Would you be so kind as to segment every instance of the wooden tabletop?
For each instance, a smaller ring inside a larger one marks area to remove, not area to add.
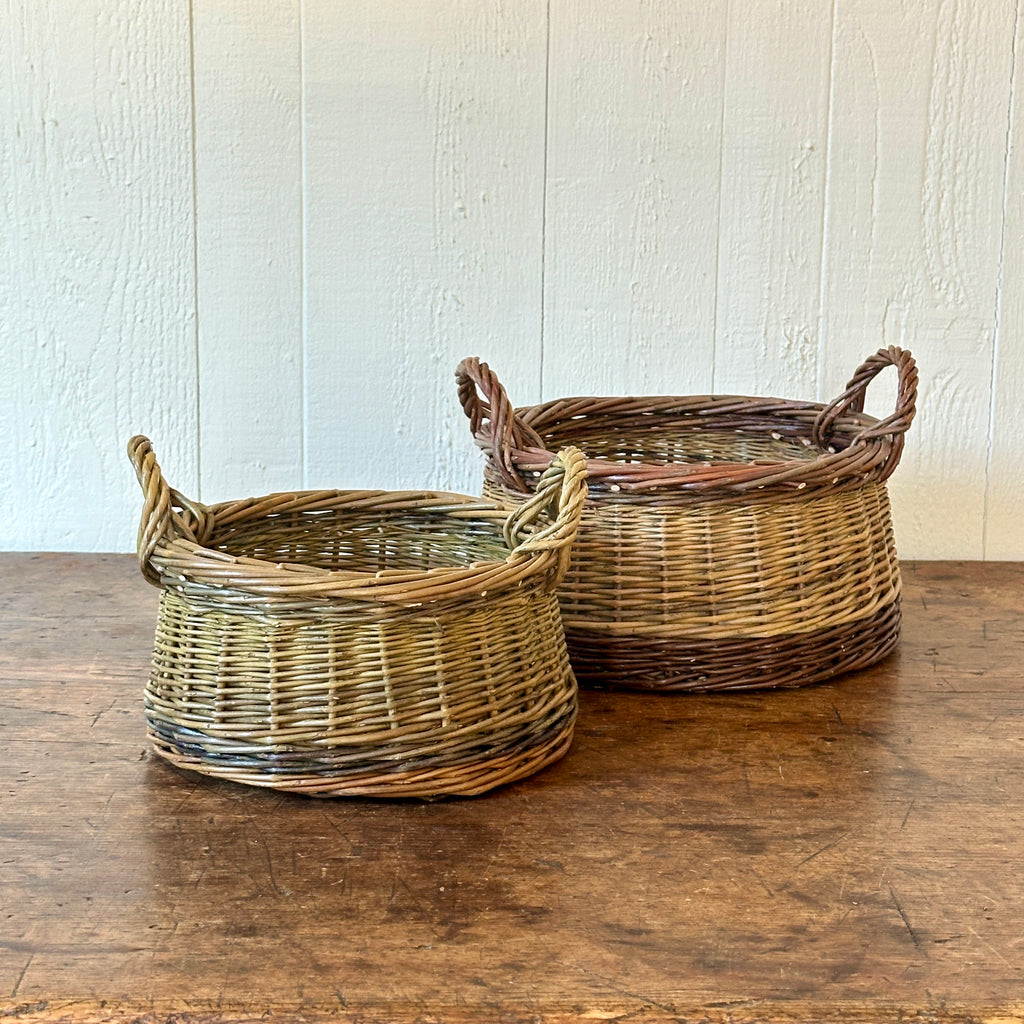
[[[255,1020],[488,1024],[595,1022],[988,1021],[1024,1019],[1024,563],[905,563],[905,627],[900,651],[874,670],[798,691],[706,696],[584,692],[574,747],[562,762],[531,779],[480,798],[432,802],[311,799],[212,781],[160,763],[147,749],[141,703],[158,596],[125,555],[0,555],[0,1017],[18,1021],[219,1022]]]

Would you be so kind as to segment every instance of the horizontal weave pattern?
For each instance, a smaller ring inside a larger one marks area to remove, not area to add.
[[[567,751],[576,714],[576,681],[570,666],[555,590],[564,573],[585,495],[585,463],[572,448],[556,458],[534,500],[510,513],[472,498],[428,492],[308,492],[202,506],[166,488],[147,440],[136,437],[129,448],[146,496],[139,545],[142,570],[163,589],[145,704],[150,739],[159,754],[180,767],[244,783],[319,795],[432,796],[476,794],[538,770]]]
[[[899,597],[900,581],[887,492],[883,484],[870,484],[863,487],[814,494],[805,499],[688,506],[685,514],[666,506],[592,505],[585,508],[574,556],[558,593],[567,632],[601,623],[608,634],[726,640],[730,638],[813,632],[861,619]],[[483,491],[488,498],[508,501],[509,494],[488,483]]]
[[[493,372],[477,359],[464,360],[457,372],[460,397],[478,443],[485,450],[484,496],[506,507],[516,507],[531,493],[550,446],[571,441],[587,454],[589,491],[571,566],[558,592],[572,661],[580,681],[593,685],[702,690],[802,685],[870,664],[889,653],[898,639],[900,578],[885,481],[896,467],[915,408],[917,373],[910,354],[894,348],[880,351],[859,368],[844,393],[829,405],[737,396],[572,398],[515,410]],[[867,384],[886,366],[896,366],[899,378],[896,412],[882,421],[862,413]]]
[[[811,633],[778,634],[770,637],[740,636],[732,640],[671,639],[667,640],[612,636],[604,632],[575,628],[568,637],[574,670],[581,685],[608,688],[610,679],[627,679],[631,688],[663,692],[686,691],[735,691],[774,687],[797,687],[870,666],[891,653],[898,644],[901,620],[899,598],[862,618]]]

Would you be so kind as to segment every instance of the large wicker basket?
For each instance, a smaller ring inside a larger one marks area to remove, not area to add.
[[[473,498],[436,492],[306,491],[204,506],[168,488],[147,438],[134,437],[128,451],[145,494],[138,549],[142,573],[162,590],[151,675],[144,695],[149,735],[157,753],[180,767],[244,783],[311,794],[410,797],[477,794],[533,773],[561,757],[570,746],[577,703],[576,683],[568,659],[555,591],[565,571],[586,492],[584,458],[569,447],[537,478],[536,498],[510,512]]]
[[[479,359],[463,360],[457,371],[459,394],[476,440],[486,454],[484,495],[510,508],[529,498],[554,448],[573,443],[587,453],[589,493],[571,566],[559,594],[572,663],[581,684],[664,690],[723,690],[807,684],[872,664],[894,649],[900,629],[900,580],[885,482],[897,465],[916,406],[917,371],[910,353],[893,347],[879,351],[858,368],[844,393],[828,404],[737,396],[569,398],[514,410],[497,376]],[[880,421],[863,413],[868,382],[890,364],[899,372],[895,413]]]

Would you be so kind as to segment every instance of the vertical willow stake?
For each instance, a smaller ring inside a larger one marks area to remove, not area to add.
[[[144,697],[149,736],[158,754],[180,767],[243,783],[322,796],[358,795],[405,797],[472,795],[530,775],[564,755],[571,741],[578,700],[556,598],[586,496],[585,459],[569,446],[544,469],[536,500],[512,513],[475,498],[438,492],[316,491],[277,494],[208,506],[187,499],[166,484],[148,439],[135,436],[127,447],[145,496],[138,545],[142,573],[162,590],[151,673]]]
[[[554,451],[569,443],[586,452],[589,493],[572,562],[559,593],[571,660],[581,684],[661,690],[726,690],[808,684],[875,663],[897,645],[900,625],[900,579],[885,481],[897,466],[915,410],[918,371],[909,352],[893,347],[879,351],[858,368],[845,391],[829,404],[737,396],[567,398],[515,410],[493,370],[476,358],[465,359],[456,370],[458,393],[476,441],[486,454],[484,496],[511,508],[528,501]],[[892,365],[898,373],[898,392],[894,414],[880,420],[863,413],[866,388],[878,373]]]

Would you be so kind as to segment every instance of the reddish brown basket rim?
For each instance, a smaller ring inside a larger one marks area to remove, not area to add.
[[[737,430],[786,421],[819,451],[816,457],[793,460],[683,464],[625,463],[603,458],[587,458],[587,474],[591,490],[646,491],[669,488],[693,493],[714,492],[742,493],[760,489],[786,490],[838,485],[856,481],[885,481],[895,469],[903,452],[904,437],[916,414],[918,372],[911,352],[895,346],[880,349],[859,365],[844,391],[829,404],[732,395],[565,398],[525,407],[513,407],[501,382],[487,363],[474,356],[463,360],[456,370],[458,394],[477,444],[489,455],[490,466],[505,487],[525,493],[533,489],[529,478],[551,463],[553,456],[541,434],[567,420],[616,416],[628,421],[660,416],[665,430],[698,429],[712,422]],[[863,413],[867,385],[890,365],[896,369],[898,378],[895,412],[881,420]]]

